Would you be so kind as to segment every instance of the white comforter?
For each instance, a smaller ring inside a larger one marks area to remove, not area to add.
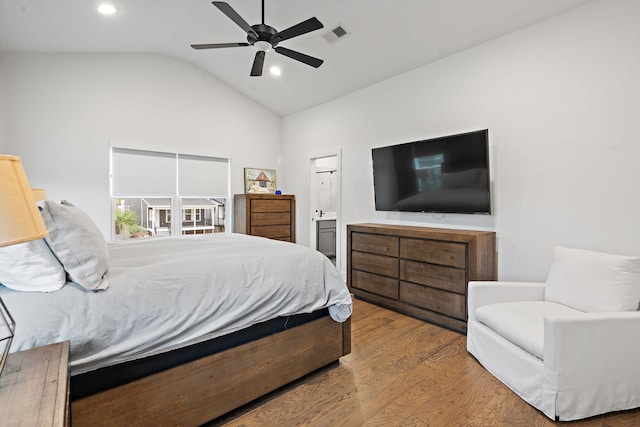
[[[299,245],[238,234],[212,234],[212,235],[134,240],[109,244],[110,264],[108,290],[89,293],[73,283],[67,283],[61,290],[51,293],[17,292],[0,286],[0,294],[16,322],[16,334],[11,348],[12,352],[64,340],[71,340],[70,366],[72,375],[158,353],[236,331],[276,317],[311,312],[328,306],[331,318],[339,322],[345,321],[351,314],[351,297],[340,274],[326,257],[318,252]]]

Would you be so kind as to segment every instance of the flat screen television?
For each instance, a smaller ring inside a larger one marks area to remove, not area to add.
[[[477,214],[491,214],[491,206],[489,170],[488,129],[372,149],[375,206],[377,211],[394,211]]]

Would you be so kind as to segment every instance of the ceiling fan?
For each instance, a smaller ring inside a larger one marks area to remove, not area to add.
[[[299,23],[279,32],[274,28],[264,23],[264,0],[262,0],[262,23],[250,26],[229,4],[224,2],[214,1],[211,3],[216,7],[247,33],[247,42],[231,43],[205,44],[191,44],[192,49],[209,49],[235,47],[255,46],[259,49],[255,56],[250,76],[261,76],[266,52],[272,49],[278,53],[316,68],[323,64],[323,60],[283,47],[277,46],[280,42],[323,28],[323,24],[318,19],[314,17]]]

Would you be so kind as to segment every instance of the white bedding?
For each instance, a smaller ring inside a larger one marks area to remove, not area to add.
[[[139,239],[109,244],[110,265],[108,290],[94,292],[84,290],[72,283],[67,283],[61,290],[50,293],[19,292],[0,286],[0,294],[16,322],[16,334],[11,348],[13,352],[64,340],[71,340],[70,368],[72,375],[162,352],[233,332],[276,317],[310,312],[327,307],[334,321],[343,322],[350,316],[352,304],[349,292],[340,274],[326,257],[320,253],[300,245],[238,234],[212,234],[208,235],[171,238]]]

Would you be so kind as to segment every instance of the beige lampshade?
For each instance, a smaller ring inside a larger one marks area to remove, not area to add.
[[[47,236],[47,231],[37,206],[35,198],[28,181],[20,159],[16,156],[0,155],[0,247],[11,245],[41,238]]]
[[[46,199],[46,193],[44,189],[32,189],[33,194],[36,201],[41,201]]]

